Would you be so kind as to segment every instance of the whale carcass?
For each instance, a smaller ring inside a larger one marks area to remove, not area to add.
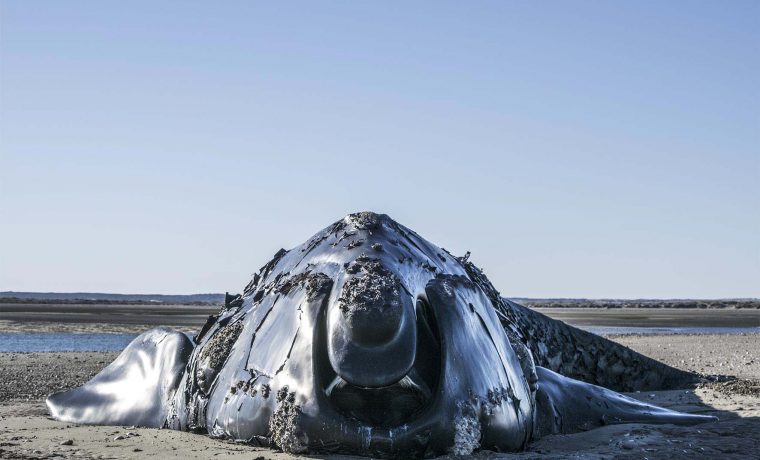
[[[501,297],[485,275],[465,257],[455,257],[385,215],[366,212],[346,216],[290,251],[281,250],[253,278],[241,295],[228,296],[218,315],[212,316],[194,338],[166,329],[155,329],[138,336],[113,363],[80,388],[48,396],[47,405],[52,416],[58,420],[88,424],[135,425],[194,431],[216,437],[272,447],[295,453],[345,453],[386,457],[466,454],[475,450],[520,451],[540,436],[584,430],[606,424],[633,422],[691,424],[714,420],[710,417],[684,414],[642,403],[615,392],[672,388],[692,382],[696,376],[659,363],[603,338],[561,323]]]

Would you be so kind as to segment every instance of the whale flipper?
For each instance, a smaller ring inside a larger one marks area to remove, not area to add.
[[[716,417],[682,413],[647,404],[605,388],[565,377],[545,368],[537,366],[538,388],[536,395],[536,425],[533,432],[535,438],[550,434],[567,434],[587,430],[604,425],[628,423],[645,423],[691,425],[718,420]]]
[[[89,424],[130,425],[152,427],[161,427],[165,422],[170,402],[181,379],[186,365],[194,346],[191,340],[184,334],[159,327],[137,336],[114,361],[83,386],[68,391],[51,394],[46,401],[50,413],[55,419],[69,422]]]

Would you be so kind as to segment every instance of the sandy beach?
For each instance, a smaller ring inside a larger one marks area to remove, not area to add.
[[[628,334],[608,337],[644,354],[676,367],[702,374],[735,376],[737,381],[706,384],[697,388],[629,394],[634,398],[681,411],[719,416],[719,421],[686,428],[669,425],[614,425],[578,434],[547,437],[531,444],[529,451],[511,456],[489,452],[478,452],[474,458],[755,458],[760,448],[760,334]],[[0,458],[142,458],[146,457],[229,458],[293,458],[280,452],[210,438],[204,435],[133,427],[106,427],[78,426],[48,419],[44,399],[48,394],[81,385],[119,355],[113,352],[45,352],[40,353],[0,353]],[[216,308],[185,305],[155,307],[148,305],[94,305],[6,304],[0,306],[0,333],[139,333],[152,327],[167,326],[193,334]],[[581,326],[625,325],[630,327],[755,326],[760,323],[760,310],[588,309],[540,309],[550,316]]]
[[[629,394],[637,399],[686,412],[716,415],[720,421],[690,427],[633,424],[613,425],[578,434],[546,437],[532,444],[529,451],[511,456],[489,452],[478,452],[474,458],[757,458],[760,443],[760,336],[753,334],[718,335],[625,335],[611,338],[636,350],[674,366],[703,373],[735,375],[740,381],[703,385],[698,388]],[[76,386],[84,382],[115,358],[116,353],[0,353],[0,458],[142,458],[146,457],[225,458],[292,458],[286,454],[210,438],[206,436],[182,432],[131,427],[103,427],[79,426],[50,420],[43,401],[48,393]]]

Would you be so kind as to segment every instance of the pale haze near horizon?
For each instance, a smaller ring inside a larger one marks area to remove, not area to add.
[[[760,52],[760,2],[397,2],[291,2],[284,4],[241,2],[38,2],[4,0],[0,5],[0,290],[147,293],[239,292],[253,273],[281,247],[291,248],[349,212],[371,210],[385,213],[456,255],[468,250],[504,295],[536,297],[699,298],[760,297]]]

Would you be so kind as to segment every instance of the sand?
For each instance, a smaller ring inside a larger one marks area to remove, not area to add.
[[[633,335],[614,337],[617,341],[674,366],[695,371],[736,375],[743,380],[729,384],[713,384],[693,389],[629,394],[637,399],[686,412],[716,415],[721,420],[688,428],[669,425],[626,424],[609,426],[578,434],[546,437],[532,444],[528,452],[512,456],[481,451],[472,457],[481,459],[502,458],[757,458],[760,451],[760,382],[760,334],[737,335]],[[47,393],[75,386],[84,382],[117,355],[113,353],[0,353],[0,458],[157,458],[174,457],[197,458],[292,458],[284,453],[212,439],[207,436],[175,431],[128,427],[105,427],[77,426],[48,419],[43,400]]]
[[[16,400],[22,400],[32,402],[41,402],[51,393],[77,387],[91,378],[117,357],[119,353],[0,353],[0,404],[5,404],[9,401]]]
[[[744,379],[760,379],[760,334],[672,335],[640,335],[613,336],[608,337],[645,355],[655,358],[672,366],[702,374],[717,374],[730,375]]]

